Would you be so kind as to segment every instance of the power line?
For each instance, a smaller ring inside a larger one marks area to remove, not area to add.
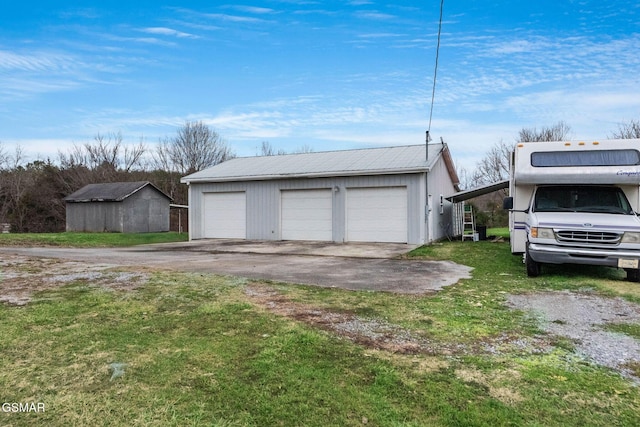
[[[437,41],[436,53],[434,71],[433,83],[430,110],[427,134],[428,139],[431,129],[432,119],[434,104],[436,84],[437,75],[439,58],[439,54],[441,35],[442,24],[443,12],[443,8],[444,0],[441,0],[440,5],[440,10],[438,30]]]

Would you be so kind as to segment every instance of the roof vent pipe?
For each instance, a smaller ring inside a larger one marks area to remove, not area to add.
[[[426,133],[425,143],[426,153],[426,157],[425,159],[428,164],[429,157],[428,148],[429,141],[431,140],[431,139],[429,130],[427,130]]]

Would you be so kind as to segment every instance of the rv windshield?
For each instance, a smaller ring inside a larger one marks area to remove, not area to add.
[[[630,214],[634,213],[626,197],[621,189],[616,187],[598,186],[547,186],[538,188],[533,205],[533,210],[539,212],[584,212],[599,213]]]

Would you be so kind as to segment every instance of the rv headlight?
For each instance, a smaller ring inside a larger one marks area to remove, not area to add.
[[[555,235],[554,234],[553,229],[549,228],[536,227],[532,227],[530,230],[530,235],[532,238],[549,239],[555,239]]]
[[[639,244],[640,242],[640,233],[636,232],[625,232],[623,235],[621,242],[624,243],[630,243]]]

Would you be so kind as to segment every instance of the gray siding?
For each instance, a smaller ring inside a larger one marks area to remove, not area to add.
[[[88,202],[78,203],[66,202],[66,227],[67,231],[90,232],[162,232],[169,231],[169,199],[148,185],[121,202]]]
[[[190,239],[203,239],[203,219],[206,214],[203,210],[203,194],[210,192],[222,192],[245,191],[247,206],[247,240],[281,240],[280,219],[280,194],[281,190],[329,188],[333,190],[333,239],[336,243],[345,241],[346,189],[351,188],[401,186],[407,187],[408,201],[408,211],[407,226],[409,243],[420,244],[425,242],[425,216],[426,194],[425,173],[414,174],[362,176],[297,179],[289,179],[258,181],[248,181],[213,183],[191,183],[189,191]]]
[[[452,227],[452,214],[453,204],[443,198],[456,192],[445,164],[444,160],[441,156],[432,169],[428,176],[428,186],[432,201],[430,214],[431,228],[431,236],[430,241],[435,241],[445,238],[453,232]],[[441,207],[441,195],[443,199],[442,202],[442,210]]]
[[[66,231],[89,232],[121,232],[123,227],[122,218],[122,202],[103,202],[99,203],[96,202],[92,203],[66,203]]]
[[[169,202],[167,198],[151,187],[147,186],[123,201],[123,232],[162,232],[169,231]]]

